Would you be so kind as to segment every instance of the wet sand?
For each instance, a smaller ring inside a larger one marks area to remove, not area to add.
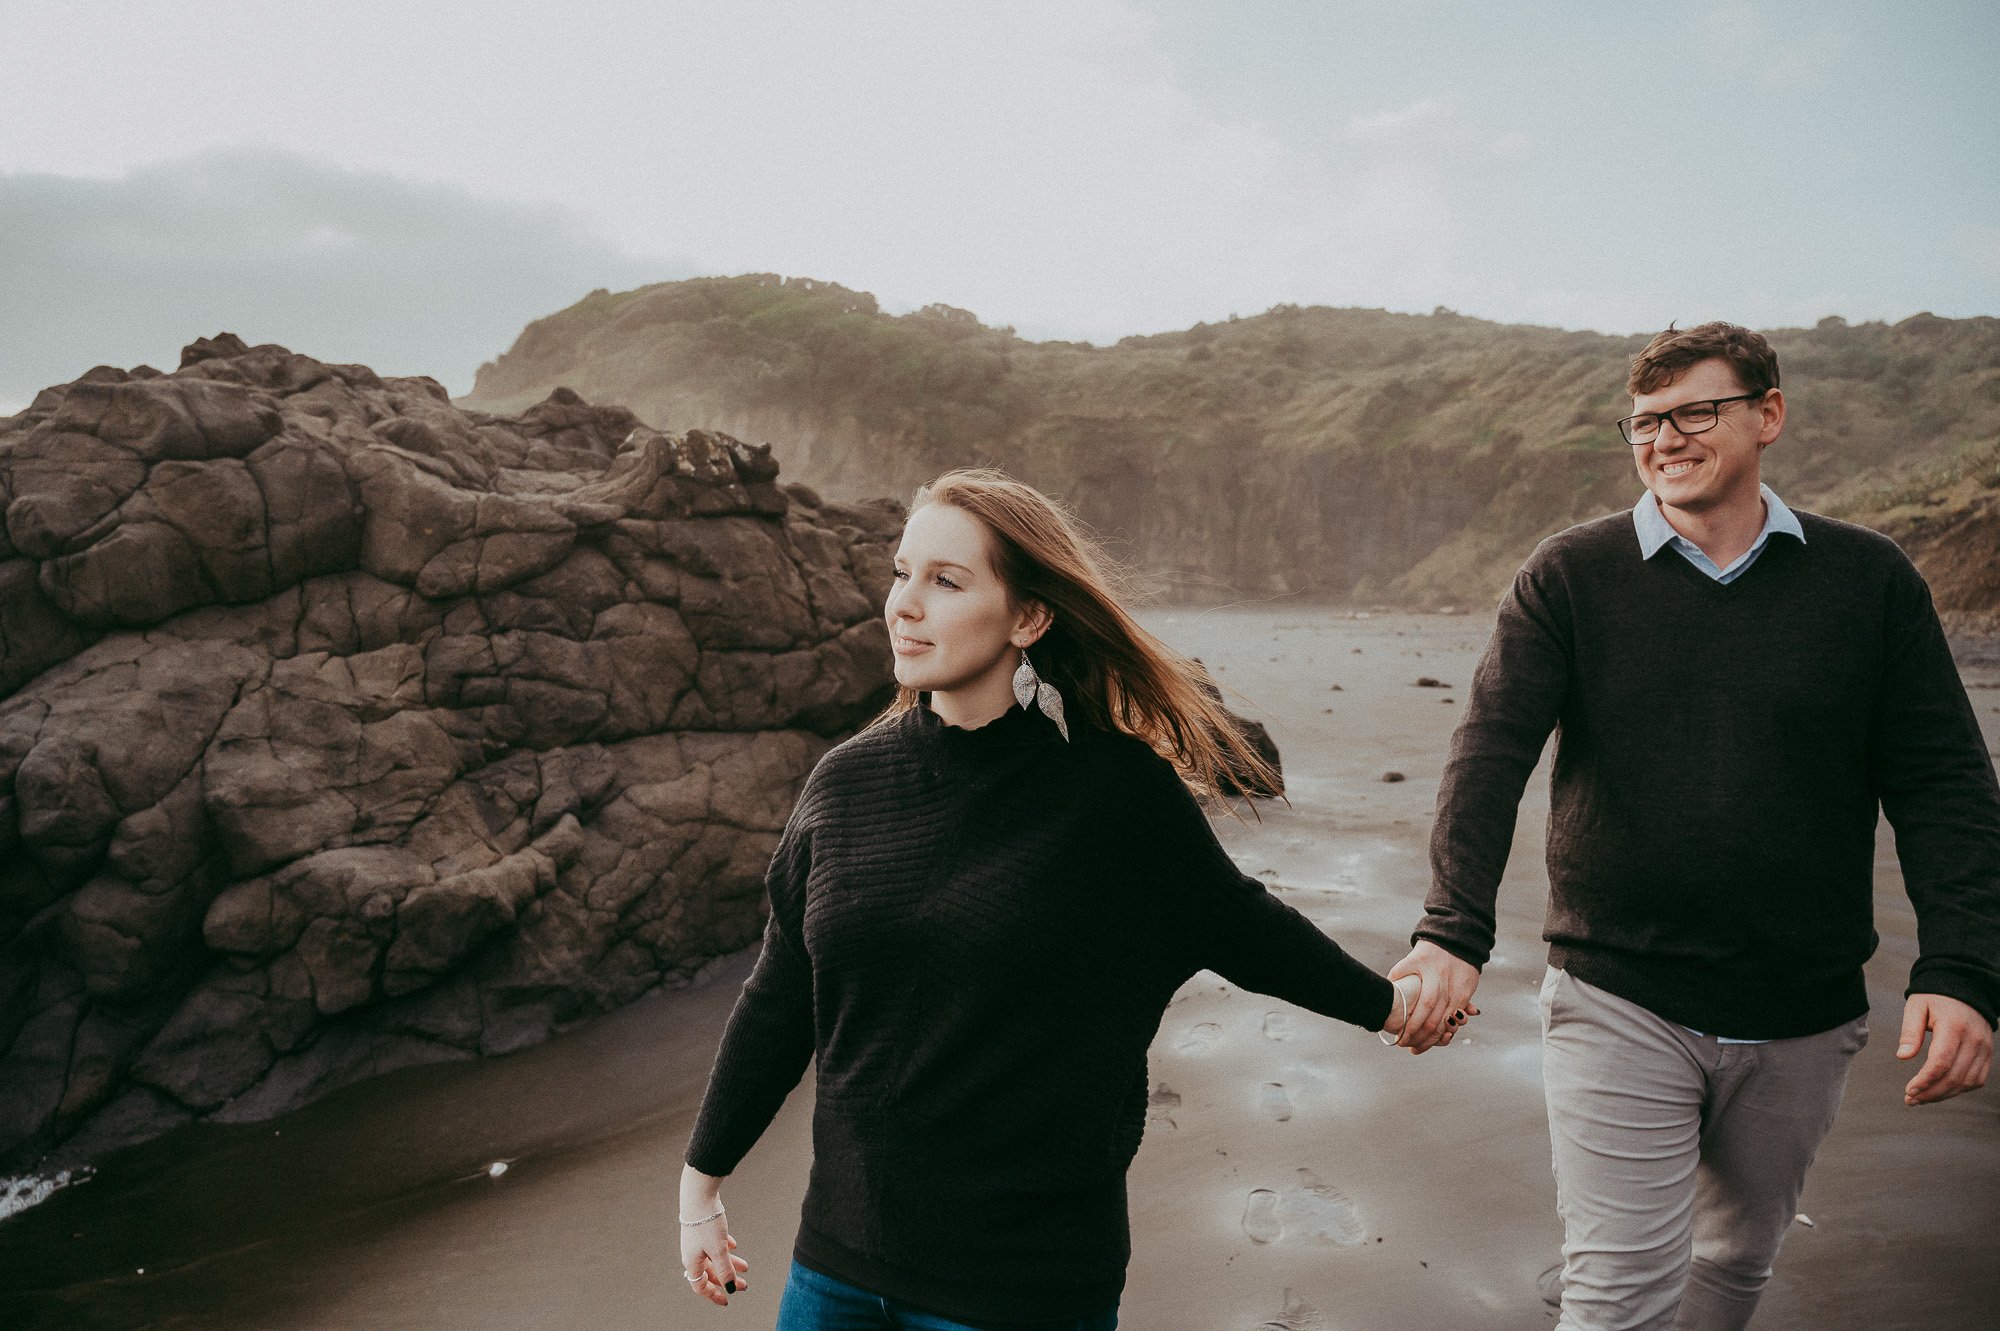
[[[189,1131],[107,1161],[97,1177],[0,1226],[0,1325],[13,1327],[392,1328],[746,1328],[771,1326],[806,1176],[811,1088],[797,1092],[725,1192],[754,1279],[727,1311],[696,1302],[681,1286],[673,1221],[678,1164],[717,1036],[749,961],[718,961],[693,990],[651,997],[538,1048],[494,1060],[396,1073],[259,1127]],[[1135,1250],[1121,1324],[1136,1331],[1304,1331],[1308,1328],[1520,1328],[1553,1324],[1541,1287],[1560,1245],[1540,1088],[1535,991],[1542,972],[1544,775],[1532,781],[1501,905],[1499,949],[1480,987],[1484,1016],[1452,1048],[1413,1058],[1355,1030],[1200,976],[1176,996],[1153,1048],[1153,1119],[1130,1181]],[[1402,954],[1426,884],[1424,845],[1445,748],[1488,620],[1256,608],[1149,615],[1164,638],[1216,666],[1238,709],[1265,721],[1282,747],[1292,803],[1264,806],[1261,823],[1219,826],[1237,859],[1369,963],[1384,969]],[[1801,1207],[1756,1328],[2000,1327],[2000,1089],[1907,1110],[1892,1048],[1916,934],[1885,827],[1878,841],[1878,955],[1869,967],[1874,1029]],[[1990,745],[2000,747],[1999,670],[1967,670]],[[1421,675],[1458,687],[1415,688]]]

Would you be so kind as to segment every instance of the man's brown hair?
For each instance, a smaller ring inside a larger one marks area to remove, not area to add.
[[[1704,360],[1721,359],[1728,363],[1746,392],[1759,393],[1780,387],[1777,357],[1762,334],[1727,322],[1709,322],[1684,331],[1670,327],[1655,336],[1633,360],[1626,391],[1633,396],[1655,392],[1673,383],[1692,366]]]

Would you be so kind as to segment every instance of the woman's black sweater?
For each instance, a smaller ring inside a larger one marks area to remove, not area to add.
[[[1072,721],[1070,743],[1039,713],[1015,709],[975,731],[947,726],[921,706],[860,734],[828,753],[808,779],[767,875],[771,914],[760,958],[730,1018],[686,1160],[704,1174],[731,1174],[816,1056],[814,1159],[795,1256],[808,1267],[945,1317],[989,1326],[1083,1317],[1118,1300],[1130,1249],[1124,1181],[1144,1128],[1148,1047],[1174,991],[1204,967],[1239,985],[1372,1030],[1387,1022],[1392,988],[1234,866],[1174,768],[1139,740]]]

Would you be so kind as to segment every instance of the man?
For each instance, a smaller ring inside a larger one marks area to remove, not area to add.
[[[1404,1042],[1419,1051],[1447,1041],[1467,1011],[1494,938],[1494,903],[1524,786],[1552,729],[1557,732],[1548,836],[1550,965],[1542,989],[1546,1091],[1560,1207],[1566,1230],[1560,1331],[1741,1328],[1749,1321],[1867,1026],[1862,962],[1872,953],[1872,856],[1878,807],[1887,813],[1919,924],[1920,955],[1911,975],[1897,1057],[1914,1058],[1928,1032],[1930,1055],[1905,1089],[1906,1104],[1932,1103],[1985,1084],[2000,993],[2000,788],[1922,578],[1891,541],[1866,529],[1790,509],[1761,481],[1760,458],[1786,422],[1775,354],[1756,332],[1713,323],[1658,335],[1634,361],[1628,385],[1635,413],[1619,423],[1648,492],[1635,509],[1578,526],[1544,541],[1517,576],[1480,665],[1444,774],[1431,850],[1434,881],[1411,953],[1389,973],[1423,978]]]

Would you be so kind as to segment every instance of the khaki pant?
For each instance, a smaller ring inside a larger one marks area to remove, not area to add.
[[[1728,1044],[1687,1030],[1623,999],[1551,967],[1542,986],[1545,1085],[1560,1213],[1565,1225],[1560,1331],[1734,1331],[1747,1325],[1795,1212],[1806,1173],[1837,1111],[1850,1061],[1868,1038],[1865,1017],[1818,1035],[1753,1044]]]

